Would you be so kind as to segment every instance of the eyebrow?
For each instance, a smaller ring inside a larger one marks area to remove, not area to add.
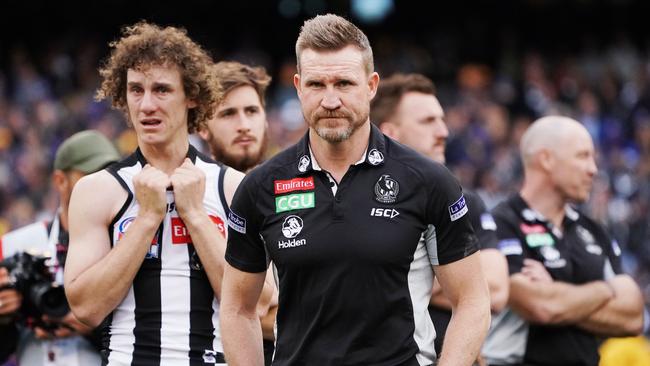
[[[172,84],[171,83],[163,82],[155,82],[152,84],[152,88],[162,86],[170,88],[172,88]],[[142,82],[136,81],[131,81],[127,83],[127,86],[141,86],[142,84]]]

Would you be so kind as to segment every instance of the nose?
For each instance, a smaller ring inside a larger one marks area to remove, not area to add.
[[[440,118],[436,120],[434,134],[436,138],[441,139],[447,139],[449,135],[449,131],[447,126],[445,122],[442,118]]]
[[[588,169],[588,173],[590,176],[594,176],[597,173],[598,169],[594,158],[592,157],[589,162]]]
[[[332,89],[328,89],[325,93],[321,101],[321,106],[325,109],[332,110],[337,109],[341,106],[341,102],[340,98],[337,93]]]
[[[246,115],[245,111],[241,111],[238,115],[238,131],[241,132],[248,132],[251,130],[251,126],[252,124],[250,118]]]
[[[148,114],[154,112],[156,108],[156,104],[153,97],[151,91],[146,90],[148,91],[145,91],[142,97],[140,104],[140,108],[143,113]]]

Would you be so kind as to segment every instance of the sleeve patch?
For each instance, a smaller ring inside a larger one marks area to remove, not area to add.
[[[506,256],[511,255],[519,255],[523,254],[523,249],[521,243],[518,239],[505,239],[498,242],[497,248]]]
[[[228,226],[239,233],[246,234],[246,220],[236,214],[231,210],[228,215]]]
[[[462,217],[468,212],[468,208],[465,202],[464,196],[460,195],[462,196],[455,202],[450,206],[448,208],[450,216],[451,221],[455,221]]]
[[[614,255],[618,257],[619,256],[621,255],[621,249],[617,241],[616,240],[612,240],[612,247]]]
[[[494,219],[490,213],[483,213],[480,218],[481,222],[481,225],[484,230],[495,231],[496,231],[497,227],[495,222]]]

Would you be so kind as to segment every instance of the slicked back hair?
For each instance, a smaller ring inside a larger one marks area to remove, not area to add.
[[[332,14],[327,14],[317,16],[304,22],[296,43],[296,50],[297,70],[300,74],[301,54],[306,49],[311,49],[317,51],[336,51],[352,45],[359,49],[362,53],[363,61],[367,74],[373,73],[374,68],[373,52],[367,37],[358,27],[342,17]]]

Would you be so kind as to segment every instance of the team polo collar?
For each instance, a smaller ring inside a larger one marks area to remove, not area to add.
[[[532,222],[536,222],[549,223],[548,219],[540,213],[534,209],[530,208],[521,195],[517,194],[513,200],[513,204],[516,210],[525,221]],[[564,220],[567,220],[571,222],[576,222],[581,214],[569,204],[565,204],[565,215]]]
[[[190,159],[194,165],[196,162],[196,158],[198,154],[198,152],[195,147],[191,144],[189,144],[188,152],[186,153],[186,157],[190,158]],[[146,159],[141,151],[140,147],[138,147],[135,152],[137,159],[143,167],[148,163]]]
[[[362,157],[355,165],[363,164],[367,164],[371,166],[376,166],[383,165],[386,157],[386,147],[383,133],[374,125],[370,123],[371,129],[368,145]],[[302,175],[313,170],[321,170],[312,153],[309,141],[309,130],[297,144],[296,155],[296,162],[295,167],[297,175]]]

